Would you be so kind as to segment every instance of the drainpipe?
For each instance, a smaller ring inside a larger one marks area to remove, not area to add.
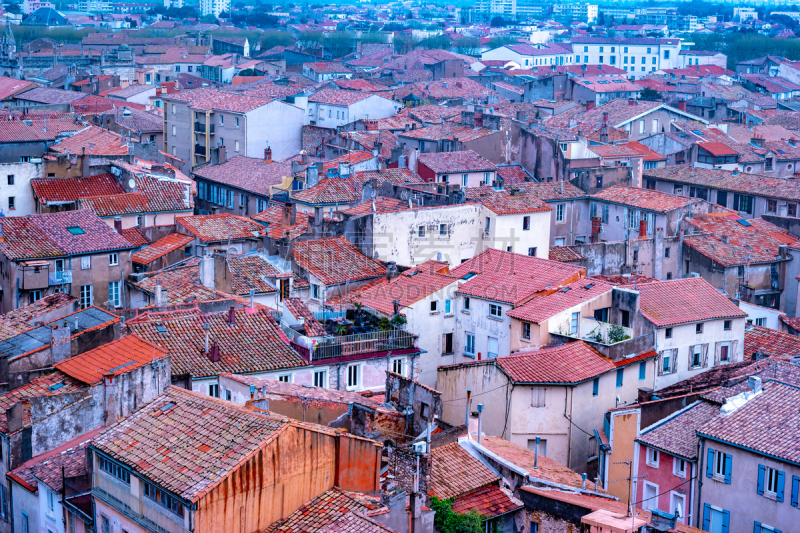
[[[206,163],[210,160],[210,122],[211,110],[206,110],[205,146],[206,149],[205,154]]]
[[[534,469],[538,469],[538,458],[540,441],[540,437],[537,436],[535,439],[535,446],[534,465]]]
[[[469,439],[469,423],[470,409],[472,390],[471,388],[467,388],[467,394],[465,410],[465,422],[467,433]]]
[[[341,379],[341,368],[342,364],[340,363],[338,363],[337,378],[337,390],[342,390],[340,389]]]
[[[478,444],[481,444],[482,424],[482,414],[484,406],[483,404],[478,404],[477,406],[478,418],[478,429],[477,440]]]
[[[700,450],[698,457],[697,480],[698,478],[697,489],[697,509],[695,519],[698,529],[700,526],[700,522],[702,514],[701,511],[701,497],[703,482],[703,464],[705,457],[705,447],[704,440],[701,436],[698,440],[698,446]]]

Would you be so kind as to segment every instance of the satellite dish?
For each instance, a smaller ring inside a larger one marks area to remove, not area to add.
[[[130,178],[128,184],[131,189],[135,188],[136,184],[135,180],[132,178]]]

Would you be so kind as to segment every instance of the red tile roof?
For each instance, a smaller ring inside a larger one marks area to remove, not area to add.
[[[533,194],[519,188],[512,186],[507,187],[502,190],[497,190],[489,185],[479,187],[472,187],[464,189],[466,199],[470,201],[480,203],[493,212],[499,215],[516,214],[551,211],[553,208]]]
[[[702,278],[684,278],[678,279],[638,284],[637,289],[640,294],[640,307],[642,315],[657,327],[663,327],[687,323],[728,318],[742,318],[748,315],[714,287]]]
[[[250,289],[254,289],[256,294],[267,294],[277,292],[277,277],[281,274],[276,268],[259,254],[254,254],[230,258],[228,263],[231,270],[232,277],[231,282],[233,291],[239,296],[248,296]],[[294,289],[309,287],[308,283],[294,275],[293,282]],[[268,282],[271,278],[272,283]]]
[[[199,215],[180,217],[175,222],[181,227],[204,242],[214,242],[227,241],[231,239],[245,239],[260,238],[264,232],[264,226],[247,218],[224,213],[213,215]]]
[[[32,89],[38,87],[34,82],[20,80],[18,79],[4,76],[0,76],[0,99],[6,99],[12,97],[12,96],[30,88]]]
[[[225,111],[239,113],[246,113],[270,103],[271,99],[242,95],[234,92],[202,87],[200,88],[173,93],[163,97],[164,102],[179,101],[188,103],[190,108],[204,111],[209,110]]]
[[[493,163],[471,150],[464,150],[466,151],[454,152],[422,153],[419,157],[419,163],[424,165],[437,174],[441,174],[465,172],[489,172],[497,170],[497,166]]]
[[[368,279],[385,275],[387,269],[380,262],[365,256],[352,244],[342,236],[299,242],[293,244],[292,253],[296,264],[326,285],[331,285]]]
[[[194,240],[194,237],[177,233],[173,233],[166,236],[134,253],[132,256],[132,261],[142,265],[146,265],[167,254],[175,250],[182,248]]]
[[[760,326],[752,325],[748,325],[745,331],[744,340],[744,359],[748,360],[757,352],[767,357],[772,357],[791,360],[800,355],[800,337],[787,333]],[[781,320],[786,323],[793,324],[793,319],[787,319],[782,315]]]
[[[156,360],[168,357],[165,352],[135,335],[130,335],[75,356],[53,365],[55,368],[81,382],[91,385],[100,383],[106,375],[119,375],[132,371]]]
[[[739,155],[740,153],[724,144],[719,142],[703,142],[701,143],[697,143],[698,147],[710,153],[715,156]]]
[[[50,146],[50,150],[60,153],[80,154],[85,153],[94,157],[107,156],[123,156],[129,154],[129,149],[127,144],[122,136],[113,132],[94,126],[89,126],[71,136],[61,140]]]
[[[521,320],[538,324],[557,314],[594,299],[611,291],[614,285],[602,281],[590,278],[583,278],[546,295],[535,296],[520,306],[507,312],[508,316]]]
[[[280,420],[257,414],[235,404],[223,401],[198,393],[172,386],[153,401],[127,417],[113,424],[94,440],[93,447],[169,491],[190,502],[196,502],[240,467],[241,463],[270,439],[277,437],[288,425]]]
[[[497,172],[498,176],[502,177],[506,186],[533,181],[533,177],[521,164],[512,164],[510,165],[498,165]]]
[[[576,384],[599,376],[616,368],[613,362],[582,341],[576,341],[564,345],[525,352],[519,352],[513,355],[503,357],[499,357],[494,360],[509,376],[516,383],[545,383]]]
[[[776,227],[770,228],[760,223],[755,223],[745,226],[738,222],[739,216],[710,216],[687,219],[690,227],[702,234],[698,235],[687,235],[684,241],[685,245],[718,263],[727,267],[750,264],[774,263],[779,253],[779,247],[784,244],[794,244],[797,240],[779,231],[769,232]]]
[[[499,486],[500,477],[459,445],[457,441],[431,450],[430,488],[428,494],[441,499],[450,499],[493,484]]]
[[[55,310],[61,310],[65,314],[69,314],[77,307],[78,298],[67,293],[63,292],[55,292],[55,293],[45,296],[35,302],[16,309],[0,316],[0,341],[4,340],[32,328],[37,318],[44,317]]]
[[[25,385],[0,396],[0,433],[8,434],[7,415],[7,410],[18,402],[41,396],[51,396],[89,390],[86,385],[61,372],[57,371],[34,379]],[[26,405],[23,414],[23,426],[31,426],[30,405]]]
[[[62,491],[64,477],[68,478],[86,474],[86,451],[93,438],[100,432],[100,427],[71,441],[49,452],[41,454],[26,462],[7,475],[31,492],[37,491],[39,481],[43,482],[50,490],[57,493]]]
[[[642,428],[640,436],[635,440],[646,445],[652,446],[690,461],[697,461],[698,439],[696,431],[704,426],[709,421],[720,414],[720,409],[718,405],[704,401],[697,401],[667,418],[647,428]]]
[[[277,323],[266,309],[260,309],[255,314],[243,309],[235,309],[236,325],[228,324],[228,312],[204,314],[195,308],[183,311],[157,312],[147,312],[130,320],[126,323],[135,334],[167,351],[171,358],[172,376],[208,377],[217,376],[222,372],[243,373],[263,372],[305,366],[306,362],[290,348]],[[204,326],[207,322],[210,326],[210,342],[217,342],[220,352],[220,362],[212,362],[205,352],[205,331]],[[163,327],[165,333],[159,332],[159,326]]]
[[[458,293],[469,296],[513,304],[523,301],[533,294],[544,291],[551,287],[556,287],[581,275],[585,271],[582,267],[494,249],[488,249],[471,259],[451,269],[451,276],[462,279],[469,275],[475,274],[459,286]]]
[[[95,176],[61,179],[51,178],[30,180],[35,195],[43,206],[51,203],[76,202],[78,198],[85,197],[122,194],[126,191],[112,174],[104,174]]]
[[[143,246],[150,244],[149,239],[142,233],[140,229],[136,227],[128,228],[122,230],[121,235],[127,240],[134,246],[138,247]]]
[[[697,199],[638,187],[631,187],[620,185],[615,185],[590,196],[590,198],[662,213],[666,213],[701,201]]]
[[[327,74],[328,73],[352,73],[353,71],[345,66],[340,62],[316,62],[314,63],[304,63],[303,66],[308,68],[314,72]]]
[[[321,336],[325,336],[327,333],[324,328],[300,298],[286,298],[282,300],[284,307],[296,318],[304,320],[303,325],[307,336],[312,337]]]
[[[384,183],[411,184],[419,184],[424,181],[406,168],[401,169],[393,168],[374,171],[357,172],[349,178],[321,178],[318,185],[299,191],[292,192],[291,198],[295,201],[310,205],[339,204],[351,204],[361,199],[362,185],[374,177],[377,181],[379,186]]]
[[[457,514],[462,514],[474,511],[478,514],[486,517],[491,518],[509,513],[525,507],[520,503],[516,503],[508,492],[497,485],[490,485],[478,489],[467,494],[458,496],[454,501],[452,505],[452,511]]]
[[[258,194],[270,196],[271,185],[281,185],[283,177],[291,177],[291,164],[274,161],[267,163],[262,158],[253,158],[242,156],[236,156],[229,159],[223,164],[203,167],[193,172],[197,176],[219,183],[224,184]]]
[[[341,90],[333,89],[323,89],[308,98],[308,102],[342,106],[349,106],[372,96],[372,94],[358,91]]]
[[[337,487],[333,487],[310,501],[284,519],[277,521],[261,533],[321,533],[327,526],[336,522],[352,512],[365,513],[371,511],[384,510],[379,497],[345,491]]]
[[[84,129],[87,126],[81,121],[77,121],[73,118],[49,118],[45,121],[44,117],[40,118],[24,117],[24,119],[18,118],[15,120],[0,119],[0,142],[22,142],[31,141],[56,140],[61,133],[74,132]]]
[[[552,261],[557,261],[569,263],[578,262],[582,261],[583,257],[576,251],[570,247],[566,246],[550,246],[548,258]]]

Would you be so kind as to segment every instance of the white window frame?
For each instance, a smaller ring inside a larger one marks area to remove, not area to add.
[[[313,374],[314,382],[315,387],[328,388],[327,370],[315,370]]]
[[[320,296],[320,286],[317,284],[311,284],[312,293],[311,298],[315,300],[319,300]]]
[[[93,306],[93,285],[89,284],[80,287],[80,304],[82,309],[84,309]],[[88,290],[84,289],[88,288]]]
[[[361,388],[362,384],[362,364],[357,363],[353,364],[347,365],[346,370],[347,375],[346,380],[346,390],[355,390]],[[351,379],[355,376],[355,380]]]
[[[651,447],[647,447],[646,452],[646,464],[654,468],[658,468],[660,459],[660,451],[656,449]]]
[[[87,256],[81,256],[81,270],[84,270],[91,269],[91,256],[85,255]]]
[[[119,265],[119,254],[117,253],[110,253],[108,254],[109,260],[109,266],[115,266]]]
[[[502,318],[502,306],[499,304],[490,303],[489,316],[495,317],[498,318]]]
[[[405,358],[401,357],[391,359],[391,364],[392,372],[405,376]]]
[[[675,513],[676,504],[676,500],[681,500],[681,505],[680,516],[678,520],[683,523],[686,523],[687,510],[686,509],[686,495],[671,491],[670,494],[670,508],[666,511],[670,513]]]
[[[690,346],[690,367],[694,369],[702,367],[703,362],[702,349],[702,344]],[[697,364],[695,364],[695,356],[697,356]]]
[[[465,335],[465,353],[471,355],[475,355],[475,337],[474,333],[466,332]]]
[[[430,313],[433,314],[438,314],[438,300],[431,300],[430,303]]]
[[[121,292],[121,281],[119,280],[109,282],[109,299],[113,304],[116,309],[122,307]]]
[[[284,374],[280,374],[276,376],[277,381],[287,383],[293,383],[293,373],[286,373]]]
[[[449,316],[453,314],[453,309],[452,300],[448,299],[446,301],[445,299],[444,311],[446,316]]]
[[[673,474],[678,477],[682,478],[686,478],[687,461],[679,457],[673,457]],[[683,471],[680,470],[680,465],[683,461]]]
[[[556,207],[556,222],[564,222],[565,214],[565,204],[557,204]]]
[[[642,503],[642,507],[649,510],[654,509],[658,509],[658,504],[659,486],[655,484],[648,481],[643,481]],[[654,496],[650,498],[645,499],[645,495],[648,488],[654,489]]]
[[[764,478],[764,495],[771,498],[776,499],[778,491],[778,470],[774,468],[765,465]]]
[[[713,477],[719,479],[725,479],[725,455],[724,451],[718,450],[714,450]],[[765,486],[766,484],[766,475],[765,477]]]

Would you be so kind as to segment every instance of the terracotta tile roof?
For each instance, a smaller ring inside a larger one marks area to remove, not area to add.
[[[631,187],[620,185],[615,185],[590,196],[590,198],[656,212],[665,213],[688,206],[694,203],[700,203],[699,199],[636,187]]]
[[[235,310],[236,324],[232,326],[228,322],[228,312],[204,314],[197,309],[184,311],[164,312],[148,312],[126,322],[132,332],[167,351],[171,358],[172,376],[190,375],[195,378],[217,376],[222,372],[243,373],[264,372],[307,365],[302,358],[290,348],[277,323],[265,308],[255,313],[242,309]],[[212,362],[205,352],[205,323],[210,324],[210,342],[217,342],[220,352],[220,362]]]
[[[41,204],[46,205],[52,202],[58,203],[67,202],[76,202],[78,198],[96,196],[122,194],[126,191],[112,174],[104,174],[94,176],[62,179],[52,178],[30,180],[35,195]]]
[[[496,133],[495,131],[483,128],[475,128],[447,122],[448,123],[437,124],[423,128],[416,129],[405,132],[400,132],[396,135],[401,138],[406,138],[422,140],[436,141],[454,139],[463,142],[473,141]]]
[[[535,296],[520,306],[507,312],[508,316],[521,320],[538,324],[559,313],[596,298],[612,290],[613,285],[593,278],[583,278],[547,295]]]
[[[305,504],[286,518],[278,521],[266,528],[262,533],[321,533],[325,527],[334,523],[354,511],[360,513],[385,509],[381,503],[380,498],[342,490],[337,487],[333,487]]]
[[[278,420],[257,414],[235,404],[173,386],[169,388],[152,402],[125,418],[113,424],[95,439],[92,446],[155,483],[186,500],[195,502],[234,472],[246,458],[264,446],[268,440],[275,438],[288,425]]]
[[[313,63],[305,63],[302,65],[317,73],[352,73],[353,71],[345,66],[340,62],[317,62]]]
[[[129,372],[161,358],[168,357],[165,352],[135,335],[130,335],[52,365],[57,369],[75,379],[88,385],[92,385],[100,383],[106,375],[119,375]]]
[[[663,327],[687,323],[728,318],[741,318],[747,315],[714,287],[702,278],[684,278],[678,279],[638,284],[637,289],[640,293],[640,307],[642,315],[657,327]]]
[[[282,302],[288,311],[297,318],[302,318],[304,321],[303,325],[307,336],[311,337],[320,336],[325,336],[327,333],[324,328],[300,298],[285,298]]]
[[[487,249],[471,259],[453,268],[450,274],[456,278],[463,279],[473,273],[458,289],[459,294],[513,304],[525,300],[531,295],[562,284],[574,277],[578,277],[585,270],[581,267],[563,263],[494,249]]]
[[[300,242],[295,243],[292,249],[293,258],[297,265],[311,274],[326,285],[331,285],[368,279],[385,275],[386,269],[384,265],[377,261],[365,256],[352,244],[341,236]]]
[[[687,407],[649,427],[642,429],[640,435],[636,440],[641,443],[681,457],[690,461],[697,461],[698,438],[695,431],[701,428],[709,421],[720,414],[719,405],[703,401],[696,401]]]
[[[101,432],[98,429],[81,436],[56,449],[40,455],[28,461],[8,474],[8,476],[31,492],[38,490],[39,481],[43,482],[53,492],[61,492],[63,488],[63,477],[72,477],[86,474],[86,450],[90,443],[92,438]]]
[[[381,196],[379,196],[371,201],[364,201],[352,207],[338,212],[354,217],[358,217],[375,213],[384,213],[400,211],[410,209],[408,201],[404,201],[397,199]]]
[[[222,213],[214,215],[198,215],[181,217],[175,221],[180,226],[203,242],[214,242],[227,241],[231,239],[249,239],[262,237],[264,231],[264,227],[248,218]]]
[[[107,250],[116,250],[133,248],[130,242],[117,233],[92,212],[87,210],[78,210],[20,217],[7,217],[3,219],[4,237],[0,244],[0,248],[7,257],[12,260],[53,257],[94,253]],[[70,227],[75,233],[69,232]]]
[[[283,100],[289,96],[293,96],[303,92],[302,88],[294,86],[286,86],[280,85],[268,84],[252,88],[247,90],[242,93],[243,95],[264,98],[270,100]]]
[[[739,152],[729,147],[722,143],[718,142],[705,142],[701,143],[696,143],[698,147],[710,153],[715,156],[739,155]]]
[[[139,133],[162,132],[164,126],[163,119],[161,116],[138,109],[131,106],[123,105],[115,109],[115,123],[129,130],[134,134]]]
[[[273,161],[265,164],[264,159],[241,156],[234,156],[221,165],[216,165],[203,167],[193,172],[197,176],[219,183],[224,184],[258,194],[270,196],[270,186],[275,185],[280,185],[283,178],[291,176],[291,164]]]
[[[136,227],[128,228],[122,230],[121,235],[127,240],[134,246],[137,247],[149,245],[150,243],[149,239],[142,233],[140,229]]]
[[[17,99],[45,104],[57,104],[70,103],[85,97],[85,93],[63,90],[64,89],[38,87],[27,91],[22,94],[17,95]]]
[[[582,261],[583,257],[576,251],[570,247],[566,246],[551,246],[549,249],[549,254],[548,259],[552,261],[557,261],[569,263],[578,262]]]
[[[534,179],[532,175],[520,164],[512,164],[508,165],[498,165],[497,174],[503,179],[506,186],[528,182],[532,182]]]
[[[535,452],[501,438],[487,435],[482,437],[481,445],[493,453],[527,471],[533,477],[560,484],[579,488],[583,485],[581,475],[556,461],[540,454],[538,458],[537,467],[534,469],[535,457]]]
[[[241,95],[233,92],[201,87],[201,88],[177,92],[163,97],[164,102],[179,101],[188,103],[190,108],[204,111],[209,110],[226,111],[238,113],[246,113],[270,103],[270,99]]]
[[[80,120],[77,121],[73,118],[48,118],[45,122],[45,118],[34,118],[24,117],[24,119],[10,120],[0,119],[0,142],[18,142],[48,140],[56,140],[62,133],[78,131],[83,129],[87,126]]]
[[[50,150],[55,152],[62,153],[79,154],[83,152],[94,157],[103,156],[123,156],[129,154],[129,149],[127,144],[122,136],[116,133],[94,126],[89,126],[69,137],[60,140],[50,146]]]
[[[431,449],[430,491],[427,493],[440,499],[450,499],[492,484],[499,485],[500,477],[461,447],[457,441],[449,444]]]
[[[800,201],[800,180],[773,178],[755,174],[737,173],[725,170],[700,168],[689,165],[677,165],[643,171],[643,177],[659,179],[694,185],[700,185],[717,189],[766,197],[794,201]]]
[[[381,409],[385,411],[390,410],[399,415],[395,410],[382,407],[382,403],[358,393],[321,387],[311,387],[269,379],[259,378],[251,376],[223,373],[222,375],[227,378],[249,386],[253,386],[267,394],[279,395],[289,397],[306,398],[310,400],[343,404],[356,403],[376,410]]]
[[[616,368],[613,362],[583,342],[575,341],[564,345],[519,353],[512,355],[493,359],[509,376],[516,383],[549,383],[576,384],[599,376]]]
[[[585,192],[568,182],[561,181],[553,182],[532,182],[524,184],[525,189],[547,202],[583,198],[589,196]]]
[[[228,263],[231,270],[232,278],[231,282],[233,291],[239,296],[248,296],[250,289],[254,289],[256,294],[267,294],[277,292],[276,279],[280,272],[270,263],[259,254],[252,254],[229,258]],[[308,287],[307,283],[294,276],[294,288]],[[267,280],[273,279],[272,284]]]
[[[429,124],[439,124],[453,118],[457,118],[461,117],[463,111],[467,111],[467,106],[462,106],[448,107],[428,104],[428,105],[419,106],[404,108],[399,111],[397,117],[406,116],[418,122]]]
[[[267,235],[275,240],[284,239],[292,241],[305,234],[310,233],[313,222],[313,216],[302,213],[296,213],[295,220],[295,224],[287,227],[283,225],[283,207],[278,205],[274,205],[259,213],[252,216],[251,219],[267,224]]]
[[[35,89],[33,88],[39,87],[34,82],[26,81],[4,76],[0,76],[0,99],[6,99],[28,88]]]
[[[17,335],[32,328],[37,319],[43,317],[54,310],[59,309],[63,309],[66,315],[73,312],[79,299],[64,292],[56,292],[39,299],[35,302],[11,311],[10,312],[0,316],[0,341]]]
[[[726,381],[718,382],[719,386],[710,390],[702,395],[702,399],[722,405],[729,398],[747,390],[749,376],[759,376],[763,382],[770,381],[775,381],[796,387],[800,387],[800,369],[796,363],[778,359],[767,358],[756,361],[751,361],[749,367],[743,367],[736,373],[731,373]]]
[[[308,98],[308,102],[331,105],[344,106],[349,106],[372,96],[371,94],[357,91],[330,89],[323,89]]]
[[[499,191],[489,185],[479,187],[464,188],[466,200],[480,203],[493,212],[500,215],[531,213],[536,212],[551,211],[553,208],[533,194],[529,193],[524,189],[518,189],[512,185]]]
[[[340,518],[333,523],[320,530],[320,533],[397,533],[396,531],[379,523],[367,516],[363,516],[359,513],[355,511],[351,511]]]
[[[491,485],[477,489],[467,494],[458,496],[453,502],[452,507],[452,511],[457,514],[464,514],[474,510],[478,514],[490,518],[506,514],[515,511],[524,507],[522,503],[515,500],[511,494],[497,485]]]
[[[768,357],[782,358],[790,360],[800,355],[800,337],[787,333],[760,326],[752,325],[748,325],[745,331],[744,342],[744,358],[749,359],[757,352]],[[793,319],[786,319],[781,315],[781,320],[785,323],[794,324]]]
[[[29,383],[0,396],[0,433],[8,434],[7,417],[7,410],[17,402],[41,396],[52,396],[83,391],[89,393],[88,386],[56,370],[52,373],[33,379]],[[30,413],[30,406],[26,404],[23,414],[23,426],[30,426],[31,422]]]
[[[774,263],[779,253],[779,246],[786,244],[784,236],[791,240],[791,245],[797,241],[788,235],[776,232],[779,237],[761,229],[767,227],[754,224],[746,226],[738,222],[739,216],[732,216],[710,216],[687,219],[690,227],[702,234],[697,236],[689,235],[685,237],[684,244],[690,248],[711,259],[716,263],[729,267],[748,264],[755,264]]]
[[[142,265],[146,265],[167,254],[177,249],[181,249],[194,240],[194,237],[177,233],[173,233],[166,236],[134,253],[132,256],[132,261]]]
[[[338,173],[339,163],[348,163],[351,165],[368,161],[374,157],[371,151],[367,151],[351,150],[346,154],[332,160],[326,161],[323,164],[323,171],[327,173],[330,169],[335,169]]]
[[[763,391],[729,414],[715,417],[698,431],[700,435],[725,442],[800,465],[800,411],[796,408],[800,400],[800,391],[797,387],[776,382],[768,381],[762,384]],[[752,431],[756,426],[759,431]]]
[[[568,125],[570,119],[574,119],[581,123],[586,123],[603,124],[603,113],[609,113],[609,124],[615,127],[620,127],[635,117],[653,110],[664,104],[660,101],[650,101],[636,100],[632,106],[626,98],[620,98],[586,112],[580,107],[575,108],[559,115],[547,118],[546,123],[552,125]]]
[[[584,88],[597,93],[609,93],[632,92],[637,93],[642,90],[641,86],[631,82],[621,77],[615,77],[606,75],[596,76],[576,77],[572,79],[574,83]]]
[[[340,136],[351,140],[360,145],[361,149],[371,152],[374,148],[376,143],[381,143],[381,150],[379,156],[385,159],[389,159],[393,148],[397,145],[398,138],[389,131],[361,131],[341,132]]]

